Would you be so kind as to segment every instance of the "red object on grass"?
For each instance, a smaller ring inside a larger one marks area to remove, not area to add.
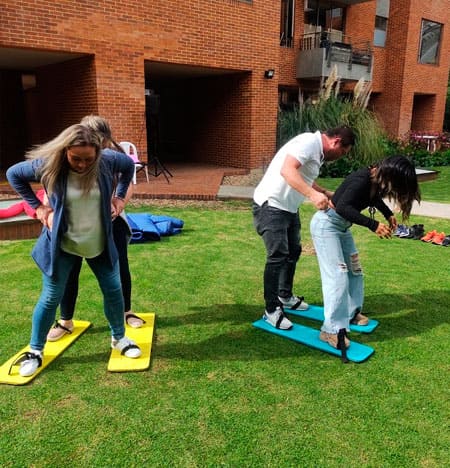
[[[35,218],[35,209],[31,207],[26,201],[21,201],[14,204],[9,207],[4,209],[0,209],[0,219],[3,219],[17,216],[24,213],[31,217],[31,218]],[[36,195],[42,203],[44,198],[45,193],[44,189],[39,189]]]

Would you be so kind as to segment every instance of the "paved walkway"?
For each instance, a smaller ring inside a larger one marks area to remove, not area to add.
[[[420,205],[416,203],[413,205],[412,214],[417,215],[441,218],[450,219],[450,204],[435,203],[422,201]],[[253,195],[254,187],[249,187],[225,185],[221,185],[219,189],[218,196],[219,199],[251,199]]]

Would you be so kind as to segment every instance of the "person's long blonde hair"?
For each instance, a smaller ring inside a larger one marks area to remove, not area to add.
[[[39,170],[40,178],[49,195],[55,191],[62,177],[67,175],[70,167],[67,158],[67,149],[76,146],[91,146],[95,148],[96,160],[83,175],[81,182],[81,187],[84,194],[88,193],[94,185],[97,180],[99,172],[101,145],[100,137],[93,129],[85,125],[80,124],[76,124],[67,128],[49,142],[36,146],[25,154],[28,159],[41,159],[44,161]]]
[[[91,128],[100,136],[102,148],[110,148],[117,151],[124,153],[123,149],[113,138],[111,129],[108,121],[102,117],[95,115],[90,115],[83,117],[80,123],[87,126]]]

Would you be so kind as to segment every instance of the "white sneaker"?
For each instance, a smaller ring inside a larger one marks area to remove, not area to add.
[[[265,312],[263,317],[265,321],[274,327],[279,329],[286,330],[290,329],[293,325],[291,321],[286,317],[283,311],[280,307],[277,307],[275,311],[272,313]]]
[[[119,340],[112,339],[111,347],[120,351],[123,356],[130,358],[137,358],[141,356],[141,351],[134,341],[125,336]]]
[[[309,304],[304,301],[304,297],[303,296],[299,297],[294,295],[289,298],[286,298],[278,297],[283,306],[283,307],[294,310],[306,310],[309,308]]]
[[[36,371],[42,364],[42,352],[37,350],[32,350],[29,352],[24,353],[23,358],[20,365],[19,372],[20,376],[25,377],[32,376]]]

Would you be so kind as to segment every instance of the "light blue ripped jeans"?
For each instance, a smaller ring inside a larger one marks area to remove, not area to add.
[[[336,333],[343,328],[348,330],[350,320],[362,309],[364,294],[363,274],[358,253],[350,229],[351,223],[342,217],[332,208],[325,211],[317,211],[312,218],[310,225],[311,234],[319,264],[321,276],[325,319],[321,330],[330,333]]]

